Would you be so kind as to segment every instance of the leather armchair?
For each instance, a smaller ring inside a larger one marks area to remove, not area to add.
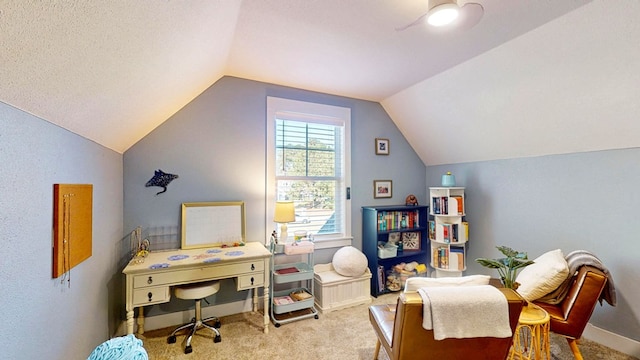
[[[584,330],[607,283],[608,279],[606,275],[600,270],[591,266],[586,265],[580,267],[574,276],[568,292],[565,298],[559,303],[554,305],[538,301],[532,302],[544,309],[550,314],[550,328],[552,332],[564,336],[567,340],[576,360],[582,360],[583,358],[578,347],[577,341],[581,337]]]
[[[462,360],[473,359],[484,359],[488,360],[505,359],[512,344],[512,338],[497,338],[489,337],[460,339],[452,338],[436,341],[433,335],[433,330],[425,330],[422,325],[423,311],[422,297],[417,293],[403,293],[399,295],[396,305],[374,305],[369,307],[369,318],[377,337],[377,343],[373,359],[377,359],[380,347],[383,346],[391,360],[412,359]],[[520,313],[525,302],[516,292],[510,289],[502,288],[500,290],[508,300],[510,325],[513,333],[517,325]]]

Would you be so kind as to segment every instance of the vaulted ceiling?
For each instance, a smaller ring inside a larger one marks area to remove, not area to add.
[[[638,108],[625,102],[638,85],[638,27],[635,23],[640,11],[637,2],[609,2],[605,0],[477,0],[484,8],[484,18],[472,28],[436,32],[421,24],[399,32],[395,29],[412,22],[427,10],[427,0],[234,0],[72,1],[0,0],[0,100],[122,153],[219,79],[227,75],[327,93],[380,102],[427,165],[638,146],[640,127],[623,114]],[[629,132],[616,144],[592,140],[614,121],[616,132]],[[600,119],[593,111],[622,119]],[[635,74],[625,71],[629,65]],[[548,135],[560,131],[562,136]]]

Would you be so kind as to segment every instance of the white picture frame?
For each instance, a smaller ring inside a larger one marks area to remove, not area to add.
[[[182,204],[182,212],[181,249],[188,249],[214,247],[220,247],[226,245],[232,246],[245,242],[245,217],[244,202],[193,202]]]

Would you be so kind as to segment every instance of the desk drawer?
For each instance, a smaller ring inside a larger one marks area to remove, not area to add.
[[[258,287],[262,287],[264,284],[264,272],[258,273],[249,275],[245,275],[237,277],[236,281],[237,291],[250,289]]]
[[[134,276],[133,283],[133,289],[152,287],[156,287],[162,285],[171,285],[185,283],[194,283],[200,281],[213,280],[226,278],[239,277],[245,275],[255,275],[256,280],[259,277],[263,278],[265,269],[263,260],[258,260],[254,261],[250,261],[230,264],[206,266],[191,269],[175,270],[168,268],[161,271],[157,270],[147,274]]]
[[[143,289],[133,290],[133,306],[142,306],[160,303],[167,302],[170,300],[170,288],[167,286],[163,287],[148,287]]]

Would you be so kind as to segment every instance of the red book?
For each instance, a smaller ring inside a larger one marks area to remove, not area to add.
[[[279,269],[275,271],[276,273],[281,275],[283,274],[287,274],[299,272],[299,270],[295,267],[289,267],[285,268]]]

